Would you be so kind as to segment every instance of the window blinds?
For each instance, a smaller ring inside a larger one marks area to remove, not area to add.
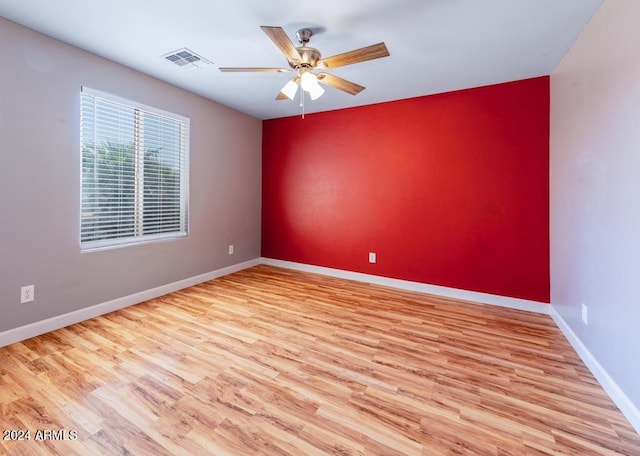
[[[89,249],[128,244],[148,240],[187,236],[188,151],[189,119],[86,88],[83,88],[81,96],[81,152],[82,156],[81,215],[81,245],[83,249]]]

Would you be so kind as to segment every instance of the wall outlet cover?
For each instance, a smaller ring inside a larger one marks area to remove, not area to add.
[[[27,285],[29,286],[25,286],[21,287],[21,291],[20,300],[21,304],[22,304],[34,301],[34,285]]]

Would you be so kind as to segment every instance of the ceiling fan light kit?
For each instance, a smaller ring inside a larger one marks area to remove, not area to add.
[[[221,72],[284,72],[297,71],[297,76],[289,80],[278,94],[275,100],[294,99],[299,85],[301,86],[301,105],[304,110],[304,92],[307,92],[312,100],[319,98],[325,92],[320,83],[327,85],[355,96],[362,91],[365,87],[325,72],[315,73],[315,69],[329,69],[384,57],[390,55],[384,43],[380,43],[347,52],[323,59],[319,50],[307,45],[313,35],[312,30],[307,28],[300,29],[295,34],[301,46],[296,47],[287,35],[283,28],[271,26],[260,26],[263,31],[285,56],[291,69],[279,68],[249,67],[219,67]]]

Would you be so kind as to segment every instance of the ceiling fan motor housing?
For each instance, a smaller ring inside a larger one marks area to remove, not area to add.
[[[288,62],[291,67],[295,69],[306,68],[315,68],[321,58],[321,54],[320,51],[314,48],[306,46],[302,46],[296,48],[300,56],[300,61],[293,61],[289,60]]]

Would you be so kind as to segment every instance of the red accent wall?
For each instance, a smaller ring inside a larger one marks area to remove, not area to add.
[[[263,121],[263,178],[262,255],[266,257],[549,303],[549,77],[545,77],[336,111]],[[368,264],[368,252],[377,252],[377,264]]]

